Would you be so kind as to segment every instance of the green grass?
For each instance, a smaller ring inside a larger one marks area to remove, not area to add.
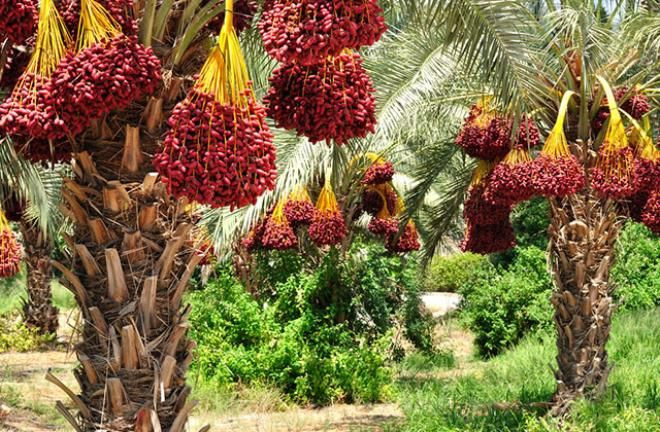
[[[425,374],[417,378],[404,374],[398,385],[398,398],[407,420],[403,426],[391,426],[387,431],[414,432],[445,432],[452,431],[507,432],[511,431],[530,432],[552,432],[561,430],[553,420],[545,418],[543,410],[534,408],[534,402],[547,402],[554,392],[554,379],[551,371],[556,353],[554,334],[540,334],[528,338],[511,350],[487,362],[482,363],[472,372],[457,378],[434,378]],[[595,402],[582,401],[576,404],[563,430],[586,432],[637,432],[656,431],[660,420],[660,379],[657,373],[660,368],[660,325],[659,308],[651,311],[633,312],[616,317],[609,346],[610,361],[616,365],[610,376],[608,389],[601,399]]]

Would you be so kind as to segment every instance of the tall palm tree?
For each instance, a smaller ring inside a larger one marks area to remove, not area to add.
[[[613,86],[640,87],[652,100],[657,116],[660,57],[660,16],[657,2],[568,0],[560,2],[492,1],[469,0],[453,1],[429,0],[418,4],[419,9],[409,15],[404,26],[376,49],[369,67],[379,90],[387,95],[380,119],[379,138],[417,150],[416,181],[408,196],[408,208],[411,213],[420,209],[426,217],[425,259],[430,259],[446,237],[451,220],[457,216],[470,181],[473,163],[452,149],[452,139],[461,123],[462,113],[481,94],[491,94],[498,108],[519,120],[523,113],[531,113],[546,135],[556,119],[561,95],[570,90],[579,96],[569,111],[566,133],[573,152],[589,173],[604,135],[593,129],[591,121],[601,103],[604,91],[595,78],[600,75]],[[626,212],[626,206],[597,196],[589,186],[566,199],[551,199],[552,219],[550,230],[550,268],[556,285],[552,298],[558,335],[557,388],[554,399],[554,413],[565,413],[573,400],[583,396],[594,397],[605,387],[611,366],[607,360],[606,346],[614,307],[611,295],[614,288],[609,282],[609,270],[614,260],[613,247]],[[434,202],[423,204],[430,191],[440,195]]]
[[[70,143],[74,149],[71,180],[65,180],[62,190],[65,215],[73,221],[74,229],[67,242],[73,253],[72,264],[52,262],[74,294],[83,318],[80,341],[75,347],[79,365],[74,372],[81,389],[78,395],[49,373],[47,379],[64,390],[79,415],[74,416],[63,403],[56,406],[76,431],[183,431],[194,403],[187,400],[191,390],[186,383],[186,372],[192,360],[194,343],[186,338],[188,309],[182,301],[189,278],[201,258],[195,251],[192,235],[197,216],[186,202],[172,199],[154,171],[152,160],[172,109],[184,97],[213,42],[213,30],[206,25],[224,10],[224,2],[143,0],[127,11],[139,24],[139,42],[152,47],[162,64],[162,80],[157,91],[143,100],[135,100],[128,109],[107,115]]]

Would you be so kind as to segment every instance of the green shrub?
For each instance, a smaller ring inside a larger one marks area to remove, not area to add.
[[[0,316],[0,353],[9,351],[18,352],[24,352],[36,350],[54,339],[54,335],[43,336],[38,334],[37,330],[28,328],[21,322],[20,318],[5,316]]]
[[[466,285],[472,284],[480,280],[490,278],[496,270],[487,257],[481,255],[469,253],[459,253],[448,256],[439,256],[434,258],[424,279],[424,290],[430,292],[457,292]]]
[[[614,295],[620,307],[624,309],[631,309],[648,308],[660,305],[660,238],[643,225],[636,223],[629,223],[623,229],[618,242],[615,261],[611,274],[611,279],[615,285]]]
[[[516,259],[508,268],[491,277],[480,280],[458,291],[464,296],[463,308],[461,314],[462,320],[475,335],[475,342],[481,354],[485,356],[496,355],[506,348],[516,343],[527,333],[551,325],[552,307],[550,303],[551,283],[546,267],[545,252],[532,246],[524,249],[519,248],[516,252]]]
[[[363,341],[343,324],[337,324],[307,311],[292,312],[297,318],[280,322],[282,308],[287,302],[263,307],[242,289],[240,284],[227,271],[201,291],[191,294],[190,301],[193,307],[191,336],[198,342],[197,358],[193,366],[193,375],[197,374],[220,387],[231,386],[235,383],[253,384],[267,383],[280,389],[298,403],[326,404],[338,401],[353,401],[374,402],[385,398],[391,377],[380,349]],[[294,276],[284,284],[291,292],[295,287],[302,305],[312,277]]]

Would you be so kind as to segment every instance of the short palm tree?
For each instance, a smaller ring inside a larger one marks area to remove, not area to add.
[[[533,116],[546,136],[557,118],[560,99],[569,90],[577,95],[569,109],[566,131],[573,152],[589,174],[596,160],[595,155],[605,137],[591,126],[605,93],[597,78],[601,77],[615,87],[637,88],[650,97],[654,109],[649,116],[657,120],[660,55],[660,18],[657,1],[599,1],[569,0],[560,2],[492,1],[466,0],[457,1],[427,0],[410,9],[404,24],[373,51],[369,67],[378,88],[384,96],[378,138],[412,150],[412,176],[417,179],[408,196],[409,212],[421,210],[425,220],[426,243],[424,256],[428,260],[442,244],[459,212],[471,180],[474,163],[452,144],[467,109],[480,95],[489,94],[498,108],[518,121],[525,112]],[[554,413],[563,414],[576,397],[598,395],[605,387],[611,366],[608,362],[606,347],[614,306],[608,272],[614,260],[613,247],[627,212],[625,203],[602,198],[589,186],[565,199],[551,198],[552,222],[550,229],[550,268],[556,285],[552,298],[558,335],[557,390],[554,399]],[[427,199],[432,192],[437,199]]]

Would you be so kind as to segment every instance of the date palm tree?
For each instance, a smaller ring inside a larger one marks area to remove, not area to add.
[[[32,164],[22,159],[8,142],[4,141],[0,144],[0,199],[5,209],[7,205],[25,207],[17,213],[19,227],[23,240],[27,296],[23,312],[25,325],[44,335],[54,334],[58,327],[58,312],[52,301],[51,281],[52,275],[50,260],[53,239],[57,237],[63,226],[63,219],[58,207],[60,203],[61,175],[60,170],[52,170]]]
[[[660,18],[657,1],[603,1],[569,0],[560,2],[492,1],[469,0],[453,1],[430,0],[417,3],[417,11],[410,11],[405,24],[374,50],[368,66],[383,97],[378,138],[413,150],[411,175],[417,180],[407,196],[409,212],[420,211],[425,223],[425,259],[429,260],[446,238],[458,214],[469,184],[474,163],[454,148],[453,141],[468,107],[482,94],[491,95],[499,109],[519,120],[524,112],[532,114],[546,136],[554,123],[562,94],[570,90],[579,96],[570,108],[565,130],[572,150],[589,174],[604,136],[592,128],[592,120],[603,98],[603,87],[596,83],[599,75],[613,86],[638,87],[650,97],[653,107],[652,118],[657,119],[660,54]],[[611,295],[614,287],[609,281],[609,271],[615,258],[613,248],[626,213],[626,204],[601,198],[588,186],[581,191],[564,199],[551,198],[552,222],[549,231],[550,240],[549,263],[555,286],[552,297],[557,331],[557,388],[553,401],[555,414],[566,413],[572,401],[580,397],[595,397],[604,390],[611,365],[608,361],[606,348],[614,305]],[[428,201],[429,192],[437,194],[437,199]]]

